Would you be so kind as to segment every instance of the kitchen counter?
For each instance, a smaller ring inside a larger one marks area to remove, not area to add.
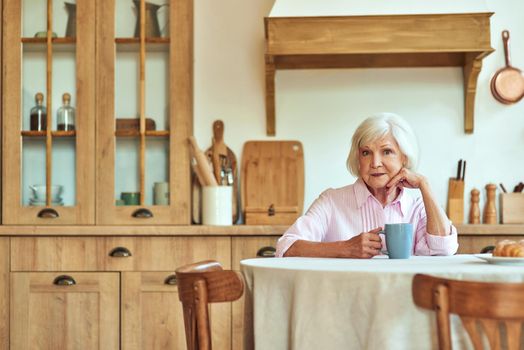
[[[106,236],[133,236],[137,235],[154,236],[192,236],[196,235],[211,236],[271,236],[280,235],[284,233],[289,225],[249,225],[215,226],[193,225],[180,226],[176,225],[152,226],[97,226],[93,225],[89,226],[34,226],[0,225],[0,236],[32,236],[36,235],[49,236],[76,236],[83,235]],[[524,224],[502,225],[456,225],[460,236],[491,236],[524,235]]]

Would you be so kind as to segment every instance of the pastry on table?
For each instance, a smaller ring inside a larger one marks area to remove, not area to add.
[[[504,240],[497,243],[493,252],[493,256],[504,257],[520,257],[524,258],[524,239],[518,242],[510,240]]]

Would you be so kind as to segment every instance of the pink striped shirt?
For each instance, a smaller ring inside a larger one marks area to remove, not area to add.
[[[413,255],[454,255],[458,248],[457,230],[449,221],[450,229],[450,235],[446,236],[429,235],[426,230],[426,213],[422,198],[413,198],[402,190],[397,198],[385,207],[370,193],[363,180],[359,179],[353,184],[337,189],[329,189],[323,192],[314,202],[305,214],[299,218],[284,234],[277,243],[277,257],[281,257],[295,241],[300,240],[319,242],[329,242],[347,240],[358,235],[363,232],[367,232],[378,227],[384,227],[384,223],[412,223],[414,228]],[[383,251],[385,247],[385,240],[382,234]]]

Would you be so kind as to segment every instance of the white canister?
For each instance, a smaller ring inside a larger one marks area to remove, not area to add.
[[[168,182],[155,182],[154,185],[153,197],[153,201],[154,205],[169,205],[169,186]]]
[[[202,207],[202,221],[204,225],[232,225],[232,186],[203,186]]]

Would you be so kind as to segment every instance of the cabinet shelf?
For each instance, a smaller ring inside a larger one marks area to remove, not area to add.
[[[25,37],[21,39],[23,46],[24,51],[29,52],[42,52],[46,51],[47,42],[47,38]],[[59,38],[52,38],[52,42],[54,51],[63,52],[74,52],[76,47],[76,37],[61,37]]]
[[[72,131],[52,131],[50,135],[54,138],[73,137],[77,136],[76,135],[76,131],[74,130],[70,130]],[[25,137],[45,137],[46,135],[46,131],[21,131],[21,135]]]
[[[117,45],[117,50],[123,52],[138,52],[140,49],[140,38],[115,38],[115,42]],[[146,47],[146,51],[168,51],[169,49],[170,39],[161,37],[152,37],[145,39]]]
[[[135,137],[140,136],[140,132],[137,130],[119,130],[115,131],[115,136],[120,137]],[[169,130],[165,130],[151,131],[147,130],[149,131],[145,131],[145,136],[150,137],[169,137],[170,133],[170,131]]]
[[[462,13],[457,14],[393,15],[302,17],[266,17],[265,24],[266,129],[267,135],[275,136],[275,74],[278,69],[360,68],[409,67],[462,67],[464,80],[464,133],[473,133],[474,123],[474,104],[477,81],[482,65],[482,59],[493,51],[490,45],[490,17],[493,13]]]

